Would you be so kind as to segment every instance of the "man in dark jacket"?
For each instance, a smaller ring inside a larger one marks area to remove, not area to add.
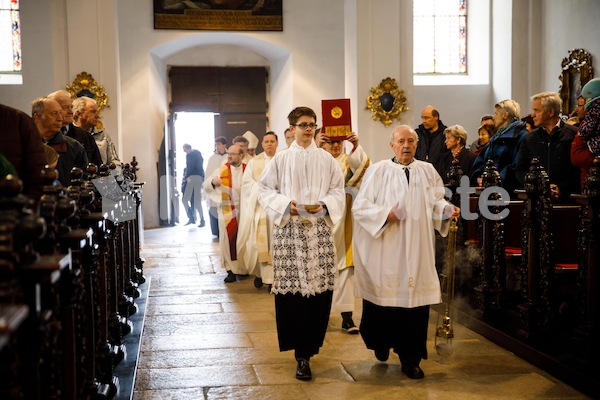
[[[4,156],[14,167],[19,178],[23,183],[23,193],[36,200],[41,196],[43,185],[41,171],[47,163],[43,144],[36,126],[34,122],[30,116],[16,109],[0,104],[0,121],[2,121],[2,133],[0,136],[0,150]]]
[[[571,144],[577,131],[575,127],[565,123],[560,118],[561,100],[558,94],[553,92],[543,92],[532,96],[532,116],[537,129],[525,135],[520,145],[516,163],[516,174],[520,184],[524,185],[525,177],[529,170],[531,161],[534,157],[539,159],[540,164],[546,171],[549,176],[552,200],[560,202],[568,202],[571,193],[579,193],[579,181],[580,169],[572,165],[570,155]]]
[[[187,214],[195,216],[195,210],[199,212],[200,222],[199,227],[205,227],[202,204],[202,196],[201,191],[205,175],[203,165],[203,158],[200,152],[192,149],[191,145],[187,143],[183,145],[183,149],[186,154],[186,167],[184,177],[186,182],[185,189],[182,200]],[[186,225],[194,222],[191,217]],[[190,212],[190,203],[193,203],[193,208]]]
[[[42,139],[48,146],[52,147],[58,152],[59,156],[58,162],[56,169],[59,175],[58,178],[63,186],[68,186],[71,180],[70,173],[72,168],[75,167],[81,168],[84,172],[87,167],[87,156],[83,147],[78,141],[61,133],[61,129],[63,120],[63,114],[61,106],[54,100],[47,97],[35,99],[32,105],[32,116]]]
[[[418,143],[415,156],[416,159],[431,162],[441,176],[442,170],[442,160],[446,157],[449,152],[445,144],[445,138],[444,131],[447,127],[439,120],[439,113],[434,107],[429,105],[424,108],[421,113],[422,124],[416,130],[418,137]]]
[[[88,161],[95,164],[99,167],[102,163],[102,159],[97,145],[93,137],[89,132],[74,124],[74,118],[73,101],[69,92],[65,90],[59,90],[48,95],[48,97],[58,102],[62,109],[63,115],[63,126],[60,131],[65,135],[79,141],[84,147]]]

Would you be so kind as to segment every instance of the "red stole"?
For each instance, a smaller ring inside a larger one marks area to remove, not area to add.
[[[236,245],[238,226],[238,220],[236,210],[233,201],[232,176],[231,171],[231,166],[229,163],[225,163],[221,168],[219,177],[221,181],[221,204],[229,245],[231,261],[237,260],[237,249]],[[246,164],[242,163],[242,175],[245,170]]]

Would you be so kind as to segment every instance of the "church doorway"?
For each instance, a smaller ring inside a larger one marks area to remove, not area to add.
[[[185,154],[182,149],[183,143],[188,143],[203,154],[205,168],[209,157],[213,154],[215,137],[225,136],[229,145],[235,136],[242,135],[250,129],[259,139],[269,129],[268,112],[268,69],[264,67],[174,67],[169,69],[170,105],[170,115],[169,128],[165,140],[165,157],[169,191],[170,211],[167,215],[161,216],[161,225],[170,225],[187,220],[181,204],[181,186],[185,161]],[[261,151],[260,144],[257,152]]]

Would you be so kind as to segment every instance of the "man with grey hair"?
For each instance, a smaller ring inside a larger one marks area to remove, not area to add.
[[[435,248],[434,231],[438,231],[445,237],[449,229],[448,218],[458,218],[461,210],[444,199],[444,186],[441,178],[432,164],[415,159],[418,139],[417,133],[408,125],[401,125],[393,131],[390,144],[395,156],[391,159],[379,161],[368,168],[352,209],[354,220],[354,236],[355,294],[363,299],[363,311],[360,327],[360,331],[367,348],[374,350],[376,358],[381,361],[387,361],[390,348],[399,355],[402,372],[412,379],[420,379],[425,376],[419,365],[422,359],[427,359],[427,333],[430,305],[441,303],[441,288],[435,264]]]
[[[529,170],[532,158],[538,158],[541,165],[549,175],[552,201],[569,202],[571,193],[579,193],[579,178],[580,172],[579,168],[572,165],[570,155],[571,144],[577,132],[577,128],[564,122],[560,117],[562,102],[559,95],[554,92],[544,92],[531,96],[533,122],[537,128],[525,135],[519,149],[516,164],[516,175],[519,182],[524,185],[526,175]]]
[[[83,96],[76,99],[73,104],[74,108],[74,114],[75,124],[91,134],[99,150],[101,158],[103,164],[109,165],[113,162],[117,167],[121,167],[121,163],[118,156],[116,148],[109,135],[102,130],[98,130],[99,116],[99,109],[95,99]]]
[[[43,97],[37,99],[32,102],[32,116],[41,137],[45,144],[55,149],[59,156],[58,162],[56,169],[58,172],[58,179],[64,187],[69,186],[71,179],[70,174],[72,167],[77,167],[85,171],[87,167],[88,160],[83,145],[76,140],[61,133],[61,128],[63,125],[63,110],[59,103],[52,99],[47,97]]]
[[[90,134],[75,123],[74,116],[74,103],[69,92],[65,90],[58,90],[48,95],[48,97],[58,102],[62,109],[63,115],[63,126],[60,131],[65,135],[79,141],[84,147],[88,161],[95,164],[99,167],[102,163],[102,159],[97,144]]]

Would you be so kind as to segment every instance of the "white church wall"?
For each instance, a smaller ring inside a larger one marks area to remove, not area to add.
[[[148,182],[144,188],[144,219],[147,227],[158,226],[158,179],[155,168],[168,114],[167,83],[166,73],[168,64],[217,65],[221,63],[252,66],[268,64],[270,71],[270,128],[281,136],[287,125],[286,115],[293,106],[302,105],[312,106],[320,118],[320,103],[323,98],[351,97],[353,106],[353,123],[365,148],[374,161],[389,157],[388,136],[397,122],[388,127],[371,119],[371,113],[365,107],[370,88],[388,76],[396,79],[408,98],[410,110],[402,115],[402,122],[415,127],[420,123],[420,110],[429,103],[438,107],[445,125],[460,123],[469,131],[469,142],[475,139],[479,116],[493,112],[493,103],[512,96],[521,103],[527,103],[530,94],[544,90],[558,90],[561,59],[573,48],[583,48],[592,53],[594,64],[598,62],[599,47],[597,22],[600,17],[600,2],[593,0],[495,0],[491,2],[492,26],[490,84],[450,86],[412,86],[412,0],[406,0],[284,0],[284,32],[226,32],[153,30],[152,3],[146,0],[63,0],[47,2],[22,2],[23,85],[0,85],[0,102],[30,112],[30,101],[68,84],[83,70],[93,74],[97,81],[105,86],[111,108],[104,111],[104,123],[112,137],[117,141],[121,158],[128,163],[133,155],[138,158],[140,180]],[[526,104],[522,113],[529,112]]]
[[[187,38],[192,44],[194,38],[214,36],[228,38],[238,38],[241,43],[247,38],[281,47],[289,53],[288,60],[272,59],[272,65],[278,65],[280,69],[272,88],[272,99],[282,100],[287,97],[285,112],[270,113],[270,121],[273,129],[281,134],[287,125],[287,114],[293,106],[302,105],[312,106],[320,117],[320,102],[322,98],[344,97],[343,42],[343,2],[339,0],[324,2],[313,0],[299,2],[293,1],[284,1],[284,32],[244,32],[223,34],[218,32],[159,30],[154,30],[151,18],[137,18],[132,20],[131,15],[152,15],[152,3],[144,0],[132,0],[118,3],[119,27],[119,44],[121,63],[120,74],[123,109],[136,108],[123,114],[121,132],[138,132],[131,135],[123,135],[123,153],[137,156],[140,163],[140,177],[148,182],[143,191],[153,195],[145,195],[144,214],[146,226],[157,226],[159,222],[157,196],[158,184],[156,170],[157,151],[163,136],[167,105],[147,97],[155,97],[164,81],[156,76],[156,72],[150,70],[150,50],[172,42],[180,47],[171,54],[161,55],[159,51],[154,52],[156,62],[160,64],[173,56],[189,60],[195,57],[186,53],[186,44],[175,43]],[[256,65],[255,60],[250,58],[238,60],[241,65]],[[291,84],[290,89],[282,86],[282,79]],[[282,71],[287,71],[291,78],[281,77]],[[140,135],[144,135],[144,140],[140,142]],[[286,93],[276,92],[285,89]],[[204,43],[211,42],[207,38]]]
[[[596,0],[547,0],[543,2],[539,11],[542,19],[541,36],[542,40],[540,44],[543,56],[541,62],[537,63],[542,78],[540,91],[545,90],[558,91],[560,86],[559,76],[562,72],[561,65],[563,58],[567,57],[569,50],[581,48],[591,53],[595,77],[600,76],[600,22],[600,2]]]

